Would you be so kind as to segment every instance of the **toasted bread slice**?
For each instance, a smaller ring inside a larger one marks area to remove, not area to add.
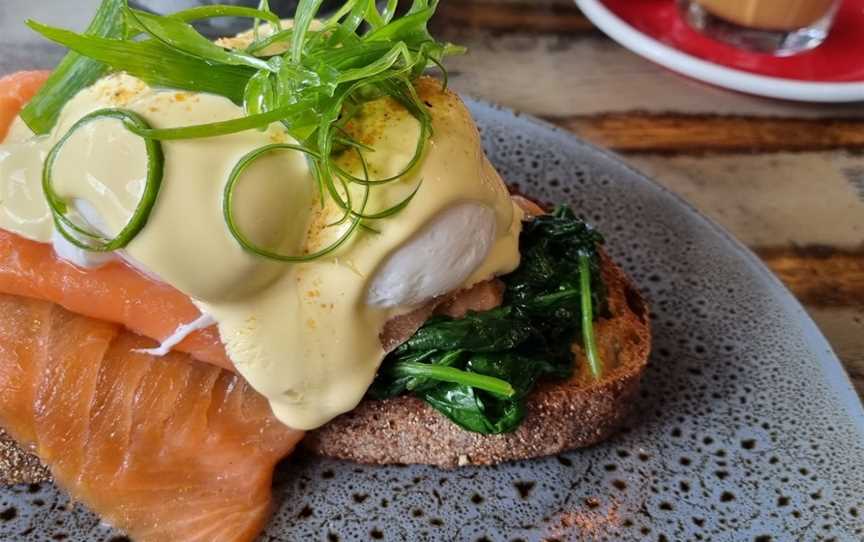
[[[33,453],[21,448],[15,440],[0,427],[0,485],[4,486],[11,485],[38,483],[52,480],[50,472]]]
[[[647,364],[651,341],[647,305],[624,273],[604,252],[602,262],[611,318],[597,321],[596,335],[605,370],[603,380],[595,382],[591,379],[580,346],[574,345],[579,369],[572,379],[564,382],[549,381],[540,384],[528,399],[526,418],[515,432],[502,435],[482,435],[463,430],[419,399],[406,396],[380,401],[366,400],[353,411],[339,417],[317,431],[307,434],[304,446],[319,455],[372,464],[428,464],[448,468],[472,464],[481,465],[550,455],[596,443],[609,437],[619,426],[636,401],[640,381]],[[0,484],[31,483],[50,480],[50,475],[34,456],[22,450],[0,430]]]
[[[428,464],[448,468],[472,464],[483,465],[550,455],[596,443],[608,437],[618,428],[636,400],[640,381],[647,364],[651,341],[647,306],[625,273],[604,252],[601,257],[611,317],[596,322],[596,336],[605,371],[602,380],[594,381],[589,374],[583,353],[579,345],[574,345],[578,370],[571,380],[541,382],[527,399],[527,416],[515,432],[499,435],[483,435],[464,430],[418,398],[405,396],[382,400],[366,400],[354,410],[335,419],[322,428],[308,434],[302,445],[319,455],[371,464]]]
[[[646,367],[651,341],[647,306],[626,275],[606,254],[601,256],[611,318],[597,321],[595,334],[606,371],[601,381],[595,381],[589,376],[581,347],[573,345],[579,369],[571,380],[542,382],[528,398],[526,418],[515,432],[501,435],[483,435],[463,430],[419,399],[407,396],[378,401],[366,400],[351,412],[337,418],[319,430],[309,433],[303,442],[306,448],[319,455],[372,464],[428,464],[448,468],[472,464],[481,465],[550,455],[596,443],[608,437],[616,430],[635,402],[641,377]],[[34,456],[24,451],[0,429],[0,484],[32,483],[51,480],[50,474]]]

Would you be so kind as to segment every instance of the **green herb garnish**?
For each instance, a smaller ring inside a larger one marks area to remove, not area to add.
[[[63,106],[78,92],[94,83],[107,72],[108,67],[98,61],[71,51],[58,65],[40,90],[21,111],[20,116],[33,132],[40,135],[48,133],[52,129]],[[125,34],[124,16],[123,11],[126,5],[126,0],[104,0],[84,35],[104,38],[119,38]]]
[[[418,193],[420,182],[405,199],[388,209],[368,211],[369,194],[379,185],[404,179],[419,163],[432,132],[431,115],[412,84],[429,67],[441,68],[443,58],[462,49],[433,39],[426,27],[437,6],[437,0],[413,0],[405,15],[396,18],[397,0],[388,0],[380,9],[374,0],[348,0],[328,18],[314,25],[322,0],[300,0],[292,28],[283,28],[265,0],[256,8],[217,5],[194,8],[162,16],[131,9],[124,0],[105,0],[84,35],[30,21],[30,28],[72,50],[21,115],[37,134],[50,132],[63,106],[73,95],[110,72],[127,72],[153,86],[221,95],[244,107],[245,117],[195,126],[154,129],[135,113],[118,109],[101,110],[80,119],[49,153],[43,174],[43,188],[59,232],[79,248],[96,251],[116,250],[127,245],[144,227],[158,195],[164,167],[160,141],[214,137],[281,124],[298,144],[274,144],[255,149],[242,158],[225,181],[222,211],[229,231],[246,251],[281,262],[305,262],[333,252],[360,230],[377,232],[368,222],[383,219],[405,208]],[[459,319],[436,317],[387,357],[369,394],[381,398],[412,392],[467,430],[490,434],[513,431],[525,415],[524,399],[540,378],[568,378],[575,368],[571,342],[582,340],[592,377],[601,378],[603,369],[594,339],[593,321],[606,310],[598,249],[603,238],[564,207],[526,223],[520,241],[522,264],[505,278],[506,292],[503,306]],[[64,143],[82,125],[105,117],[116,119],[145,141],[148,159],[147,185],[132,218],[116,237],[108,238],[75,221],[66,202],[53,189],[52,168]],[[314,176],[322,206],[329,197],[343,212],[331,225],[344,227],[333,244],[313,253],[292,255],[256,245],[240,229],[233,214],[234,192],[245,168],[267,152],[303,152]],[[371,179],[364,154],[373,150],[351,137],[344,127],[365,103],[385,97],[395,100],[419,122],[420,133],[413,156],[396,176]],[[223,15],[252,18],[253,40],[243,49],[228,49],[208,41],[189,22]],[[364,172],[359,177],[340,167],[334,157],[356,151]],[[262,20],[272,25],[269,32],[261,31]],[[350,188],[359,184],[362,197]]]
[[[280,150],[292,150],[306,153],[311,151],[299,146],[290,144],[272,144],[249,152],[239,161],[230,174],[223,196],[223,215],[229,230],[238,242],[248,251],[263,255],[271,259],[286,262],[302,262],[316,259],[334,251],[347,241],[360,224],[360,219],[355,217],[347,230],[335,241],[328,246],[316,252],[298,256],[284,255],[259,246],[245,236],[239,228],[234,217],[233,208],[234,192],[244,170],[248,168],[254,161],[266,154]],[[366,190],[363,206],[365,208],[365,199],[368,199],[368,190]]]
[[[465,318],[433,317],[418,332],[386,358],[369,393],[377,399],[408,393],[418,396],[465,429],[486,434],[515,431],[525,414],[524,400],[539,378],[567,378],[574,372],[574,359],[570,344],[581,338],[593,378],[601,378],[602,368],[593,335],[593,319],[605,313],[605,292],[600,271],[598,248],[603,238],[565,207],[559,207],[552,213],[525,223],[520,240],[521,264],[517,270],[501,279],[506,283],[504,305],[490,311],[468,314]],[[495,388],[476,383],[478,375],[495,379]],[[514,393],[502,395],[503,385],[508,384]],[[446,367],[448,378],[442,378],[438,372]]]
[[[594,334],[593,317],[593,303],[591,293],[590,255],[582,251],[579,256],[581,315],[581,320],[582,338],[586,356],[592,376],[596,379],[602,378],[602,364],[598,352]]]
[[[72,50],[59,68],[76,76],[52,77],[36,98],[26,119],[35,132],[46,133],[54,124],[61,108],[73,95],[107,73],[126,72],[153,86],[222,95],[244,107],[247,116],[223,122],[156,130],[132,121],[126,127],[148,141],[215,137],[280,123],[299,144],[288,149],[306,154],[322,203],[329,197],[344,213],[334,225],[350,224],[338,244],[307,255],[285,255],[251,243],[233,220],[229,205],[224,215],[230,232],[245,249],[260,256],[284,262],[303,261],[328,254],[360,229],[374,231],[366,222],[386,218],[406,207],[417,193],[419,186],[404,200],[388,209],[369,211],[365,207],[375,186],[403,179],[421,159],[431,132],[431,119],[427,107],[415,92],[412,82],[429,67],[440,67],[444,56],[460,52],[460,48],[434,40],[426,27],[437,6],[437,0],[414,0],[403,17],[395,17],[398,2],[390,0],[380,9],[374,0],[348,0],[328,18],[315,25],[322,0],[300,0],[291,29],[284,29],[266,1],[259,2],[259,9],[220,5],[194,8],[167,15],[157,15],[129,8],[124,0],[105,0],[88,32],[81,34],[28,21],[28,25],[43,36]],[[370,150],[344,131],[345,124],[363,103],[385,97],[396,100],[420,123],[420,134],[413,157],[397,175],[384,179],[357,177],[338,166],[334,159],[342,152],[362,152]],[[254,38],[243,50],[224,48],[206,39],[189,22],[223,15],[252,18]],[[225,197],[230,197],[244,164],[239,164],[226,182]],[[363,185],[364,196],[351,199],[351,185]],[[276,149],[269,146],[244,157],[246,161]],[[61,205],[52,206],[57,221],[66,224]],[[275,43],[288,48],[281,54],[265,54]],[[268,21],[272,28],[267,34],[258,27],[261,21]]]
[[[141,198],[129,221],[114,238],[108,238],[75,223],[68,215],[70,211],[68,203],[55,192],[53,185],[53,171],[56,160],[69,138],[81,128],[93,122],[108,119],[120,120],[126,127],[133,126],[140,129],[147,129],[150,125],[139,115],[130,111],[119,109],[102,109],[89,114],[78,120],[62,138],[55,144],[46,157],[43,169],[42,186],[49,207],[52,212],[57,231],[71,243],[81,249],[98,252],[107,252],[124,248],[145,226],[155,203],[162,183],[164,164],[164,157],[160,142],[150,139],[143,139],[147,158],[147,174]],[[82,242],[81,237],[90,239]]]

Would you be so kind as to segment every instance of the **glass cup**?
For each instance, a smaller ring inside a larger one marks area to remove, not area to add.
[[[678,0],[679,7],[690,25],[709,37],[749,50],[779,56],[789,56],[812,49],[822,43],[828,35],[841,0]]]

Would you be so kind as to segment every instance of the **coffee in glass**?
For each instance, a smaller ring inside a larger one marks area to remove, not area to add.
[[[811,49],[822,43],[827,36],[841,0],[678,0],[687,20],[692,26],[711,37],[750,50],[782,56],[791,55]]]

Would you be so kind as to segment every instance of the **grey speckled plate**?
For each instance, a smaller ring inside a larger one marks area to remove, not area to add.
[[[539,200],[568,202],[606,233],[611,254],[630,271],[653,305],[656,345],[637,412],[623,433],[602,445],[548,459],[451,472],[415,467],[364,467],[298,456],[281,469],[276,492],[281,504],[264,540],[541,540],[545,539],[638,540],[861,540],[864,536],[864,413],[835,355],[797,302],[751,253],[685,203],[627,167],[615,157],[537,121],[477,102],[470,102],[492,160],[506,178]],[[32,486],[0,491],[0,540],[108,540],[113,534],[80,506],[69,508],[67,499],[50,486]]]
[[[656,346],[636,413],[621,434],[601,446],[542,460],[448,472],[424,467],[368,467],[296,456],[279,473],[276,491],[280,506],[263,540],[622,540],[864,540],[864,411],[837,359],[801,306],[749,251],[685,203],[623,164],[619,159],[537,121],[477,102],[471,102],[490,156],[505,178],[539,200],[569,203],[605,232],[611,253],[634,277],[652,303]],[[74,506],[50,485],[0,489],[0,540],[110,540],[117,535],[79,505]],[[8,71],[17,63],[0,60],[0,71]]]

